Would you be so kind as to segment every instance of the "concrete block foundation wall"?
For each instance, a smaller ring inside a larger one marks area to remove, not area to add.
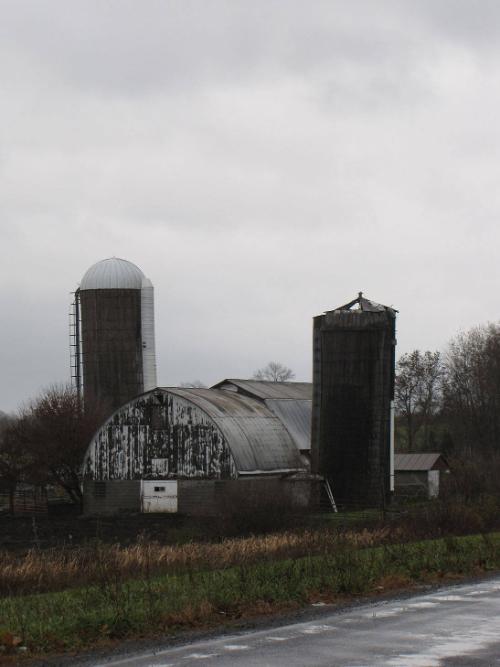
[[[195,516],[212,516],[240,511],[265,509],[267,507],[290,509],[294,511],[308,510],[313,511],[319,507],[319,497],[320,481],[313,479],[284,479],[280,477],[253,477],[234,480],[178,480],[178,513]],[[112,480],[100,481],[86,480],[84,484],[84,513],[88,515],[97,514],[110,514],[122,512],[141,512],[141,480]]]
[[[140,480],[111,480],[101,481],[85,480],[84,485],[84,514],[88,515],[101,514],[113,514],[121,512],[141,512],[141,501],[140,494],[141,484]]]

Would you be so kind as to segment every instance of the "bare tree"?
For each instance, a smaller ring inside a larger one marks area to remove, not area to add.
[[[90,405],[86,402],[84,411],[75,388],[67,386],[54,386],[46,390],[32,402],[28,409],[27,416],[29,420],[28,438],[31,452],[40,469],[45,471],[47,481],[61,486],[74,502],[81,503],[82,499],[80,484],[81,468],[86,449],[95,430],[107,414],[104,408]]]
[[[423,444],[425,448],[428,444],[430,421],[440,406],[442,383],[444,371],[440,353],[428,351],[423,353],[418,350],[402,355],[398,361],[396,369],[395,400],[396,413],[404,419],[408,448],[411,450],[415,448],[417,434],[423,426]]]
[[[271,361],[264,367],[256,371],[253,376],[253,379],[263,381],[282,382],[286,382],[291,380],[295,377],[295,373],[288,367],[278,362]]]
[[[81,503],[80,473],[84,455],[92,434],[108,413],[104,406],[97,408],[86,403],[84,411],[75,389],[69,386],[52,386],[14,416],[1,416],[0,421],[0,479],[8,488],[12,508],[15,490],[19,483],[42,484],[52,483],[61,487],[75,503]]]
[[[202,381],[198,380],[192,380],[194,381],[189,381],[181,382],[178,387],[185,388],[206,388],[207,386]]]
[[[9,509],[13,513],[14,505],[14,497],[17,486],[22,482],[30,482],[35,481],[43,477],[39,470],[29,446],[27,435],[28,422],[22,415],[16,416],[3,414],[0,418],[0,479],[7,489],[9,496]]]
[[[444,386],[444,413],[457,450],[469,456],[474,452],[492,453],[498,451],[500,440],[500,324],[491,324],[477,327],[455,337],[450,343],[446,356],[446,376]]]

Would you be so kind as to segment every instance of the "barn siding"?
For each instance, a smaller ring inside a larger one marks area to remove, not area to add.
[[[127,404],[113,415],[105,426],[98,431],[88,450],[84,465],[84,475],[85,479],[104,480],[172,479],[193,478],[217,479],[237,476],[235,464],[225,439],[217,425],[204,412],[181,397],[163,393],[152,393]]]

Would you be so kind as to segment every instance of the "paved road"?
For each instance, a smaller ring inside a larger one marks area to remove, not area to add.
[[[500,578],[484,582],[455,586],[407,599],[370,604],[337,612],[325,610],[325,615],[318,619],[266,630],[246,632],[135,655],[100,663],[104,667],[199,667],[203,666],[252,667],[379,667],[449,667],[453,666],[484,667],[500,666]]]

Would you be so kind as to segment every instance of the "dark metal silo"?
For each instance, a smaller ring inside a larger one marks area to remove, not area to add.
[[[76,295],[76,307],[79,312],[84,402],[98,402],[101,406],[112,411],[139,394],[156,386],[156,368],[154,346],[154,320],[152,286],[138,267],[124,259],[112,258],[97,263],[86,272]]]
[[[395,337],[396,311],[392,308],[371,302],[360,294],[357,299],[345,305],[314,318],[313,343],[313,401],[311,458],[313,471],[325,477],[330,483],[336,501],[348,507],[380,505],[388,499],[393,483],[393,409],[395,366]]]

